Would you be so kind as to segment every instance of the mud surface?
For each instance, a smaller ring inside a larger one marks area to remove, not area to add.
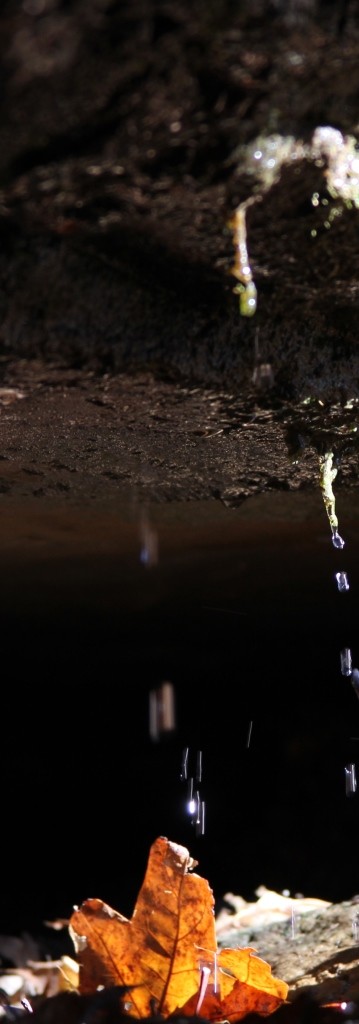
[[[267,491],[305,491],[312,494],[319,489],[318,452],[333,437],[340,458],[338,484],[347,489],[356,485],[357,461],[355,434],[347,435],[346,421],[350,428],[356,421],[356,410],[342,411],[338,404],[331,410],[332,426],[328,428],[319,405],[314,410],[313,421],[299,409],[297,424],[295,409],[275,410],[252,394],[242,398],[234,392],[157,379],[152,373],[104,374],[34,361],[3,361],[0,400],[2,423],[1,492],[9,500],[19,497],[54,498],[105,504],[119,499],[157,502],[219,500],[227,507],[238,507],[247,497]],[[298,449],[290,447],[299,436]],[[299,432],[303,427],[309,431],[304,437]]]
[[[270,488],[296,489],[318,483],[318,461],[314,449],[308,449],[300,465],[294,465],[288,454],[284,423],[278,423],[270,410],[240,399],[233,393],[160,380],[148,373],[97,376],[94,371],[69,370],[39,362],[21,362],[3,367],[3,388],[0,392],[2,413],[1,492],[9,496],[66,496],[74,500],[106,502],[116,497],[136,495],[139,500],[158,501],[220,499],[227,504],[238,503],[246,497]],[[354,457],[346,469],[345,482],[357,479]]]
[[[0,311],[4,377],[26,378],[33,397],[27,400],[26,434],[50,435],[60,384],[38,387],[38,368],[13,367],[16,358],[45,359],[70,370],[59,408],[66,404],[72,439],[69,460],[57,437],[52,460],[83,462],[83,448],[98,447],[99,431],[108,448],[97,455],[102,488],[111,486],[105,473],[136,478],[136,458],[165,460],[157,481],[158,497],[251,493],[256,474],[261,488],[291,486],[292,470],[286,459],[282,420],[294,422],[294,445],[301,444],[309,424],[300,404],[308,396],[325,404],[314,408],[320,438],[340,421],[347,398],[357,397],[358,364],[356,331],[358,312],[357,255],[358,210],[339,201],[337,217],[327,218],[335,203],[327,191],[326,160],[303,159],[288,165],[247,214],[249,253],[258,290],[258,311],[252,319],[240,317],[230,274],[234,250],[228,218],[234,207],[258,189],[247,151],[256,138],[275,134],[309,141],[318,126],[328,125],[350,135],[357,129],[358,28],[356,4],[292,3],[197,4],[189,12],[187,4],[136,0],[130,7],[106,0],[68,5],[62,0],[22,3],[8,0],[1,12],[2,113],[0,135],[1,214]],[[176,432],[176,469],[169,469],[165,451]],[[58,476],[53,466],[52,482],[76,490],[77,482]],[[264,397],[258,366],[271,364]],[[120,429],[121,469],[113,431]],[[70,388],[80,400],[71,412]],[[257,414],[257,405],[266,407],[265,419]],[[310,201],[316,192],[321,198],[317,208]],[[53,407],[53,419],[47,419],[46,404]],[[138,380],[116,375],[140,373]],[[34,449],[42,462],[39,439]],[[242,466],[238,482],[238,452]]]

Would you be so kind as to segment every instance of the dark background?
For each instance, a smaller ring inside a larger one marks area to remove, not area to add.
[[[334,551],[319,498],[317,517],[300,523],[240,520],[229,536],[213,527],[210,543],[184,541],[180,521],[164,551],[157,566],[145,570],[134,550],[81,564],[57,563],[28,567],[25,578],[17,567],[1,589],[4,670],[2,726],[2,853],[1,918],[3,930],[41,930],[43,920],[70,914],[73,905],[96,895],[130,917],[144,874],[151,842],[161,834],[188,847],[214,891],[217,905],[228,890],[254,901],[257,885],[338,901],[356,894],[358,887],[357,858],[358,796],[345,795],[344,765],[358,757],[359,703],[349,680],[340,675],[339,652],[348,645],[357,664],[357,597],[359,581],[359,536],[354,518],[341,524],[347,539],[346,553]],[[197,749],[203,749],[202,795],[206,802],[206,835],[196,838],[185,808],[186,786],[180,781],[181,751],[188,744],[193,762]],[[154,742],[149,737],[148,696],[164,679],[173,682],[176,702],[176,731]],[[333,574],[339,567],[349,571],[350,593],[338,594]],[[250,748],[246,748],[249,721],[254,720]]]

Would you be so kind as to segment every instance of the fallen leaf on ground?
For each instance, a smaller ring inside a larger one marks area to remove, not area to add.
[[[14,966],[21,966],[26,965],[29,959],[36,960],[40,960],[40,952],[38,944],[27,932],[23,932],[20,937],[8,935],[0,935],[0,957],[11,961]]]
[[[124,1012],[141,1018],[155,1014],[167,1017],[176,1014],[199,1015],[212,1021],[239,1020],[251,1011],[267,1017],[286,1000],[288,989],[287,983],[272,977],[269,965],[256,956],[253,948],[217,950],[213,894],[206,880],[191,871],[196,865],[186,848],[161,837],[152,844],[144,880],[130,921],[98,899],[87,900],[72,915],[69,928],[80,964],[80,992],[84,994],[95,992],[99,986],[123,986],[129,990],[124,1003]]]
[[[319,913],[332,905],[328,902],[322,899],[298,897],[292,898],[268,889],[264,886],[259,886],[256,891],[258,898],[257,902],[246,902],[241,896],[237,896],[231,893],[226,893],[223,898],[226,903],[233,907],[234,912],[225,908],[221,910],[216,919],[216,932],[217,936],[229,931],[249,927],[259,929],[273,923],[290,919],[294,911],[296,915],[300,914]]]
[[[0,1019],[5,1016],[10,1016],[11,1020],[23,1012],[22,1007],[24,1000],[30,1002],[33,1010],[38,1006],[38,1002],[52,1001],[59,993],[68,992],[77,992],[78,984],[78,964],[70,957],[65,955],[55,961],[33,961],[28,959],[26,965],[11,969],[7,969],[0,972]]]

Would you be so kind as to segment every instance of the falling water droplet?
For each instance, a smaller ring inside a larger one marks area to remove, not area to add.
[[[140,552],[139,557],[141,564],[147,568],[152,568],[158,564],[159,556],[159,548],[158,533],[152,526],[150,523],[146,513],[144,511],[139,525],[140,543]]]
[[[253,720],[252,719],[249,723],[248,734],[247,732],[246,748],[248,749],[250,745],[252,733],[253,724]]]
[[[197,825],[201,825],[201,800],[199,791],[197,789],[196,794],[196,809],[195,822],[193,822]]]
[[[352,672],[352,658],[351,651],[349,648],[345,648],[340,652],[341,674],[345,676],[350,676]]]
[[[350,763],[345,766],[345,780],[346,794],[347,796],[354,795],[356,791],[357,787],[356,774],[355,763]]]
[[[205,801],[201,800],[200,805],[200,818],[196,825],[196,834],[197,836],[205,834]]]
[[[200,980],[200,985],[195,1014],[198,1015],[201,1008],[208,985],[209,980],[211,971],[209,966],[205,965],[201,967]]]
[[[187,810],[190,815],[193,816],[196,806],[194,797],[193,792],[193,785],[194,781],[192,776],[188,781],[187,805]]]
[[[359,914],[355,913],[352,920],[352,931],[353,937],[355,942],[358,942],[359,938]]]
[[[346,572],[337,572],[335,575],[339,592],[344,592],[349,590],[349,584],[348,577]]]
[[[351,682],[356,694],[359,700],[359,670],[356,668],[354,668],[351,675]]]
[[[260,388],[268,388],[273,386],[274,380],[274,376],[271,363],[269,362],[263,362],[255,366],[253,372],[252,377],[252,381],[254,385]]]
[[[174,689],[172,683],[164,682],[156,690],[152,690],[149,695],[149,728],[151,739],[158,740],[161,736],[161,734],[175,730],[175,706]]]
[[[188,777],[188,767],[189,747],[183,748],[181,763],[180,778],[182,781],[186,781]]]
[[[291,906],[291,938],[294,940],[297,936],[297,915],[296,913],[294,901],[292,901]]]
[[[345,545],[345,540],[341,537],[336,529],[335,528],[332,532],[332,542],[334,547],[338,549],[343,549]]]

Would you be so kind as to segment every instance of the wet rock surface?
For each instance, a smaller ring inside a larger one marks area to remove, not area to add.
[[[303,915],[294,914],[293,920],[258,928],[242,929],[219,936],[219,946],[253,945],[258,955],[270,963],[273,974],[287,981],[289,988],[289,1000],[293,1002],[300,994],[310,996],[320,1004],[357,999],[359,979],[358,950],[355,927],[358,910],[358,896],[341,903],[333,904],[321,911]]]

